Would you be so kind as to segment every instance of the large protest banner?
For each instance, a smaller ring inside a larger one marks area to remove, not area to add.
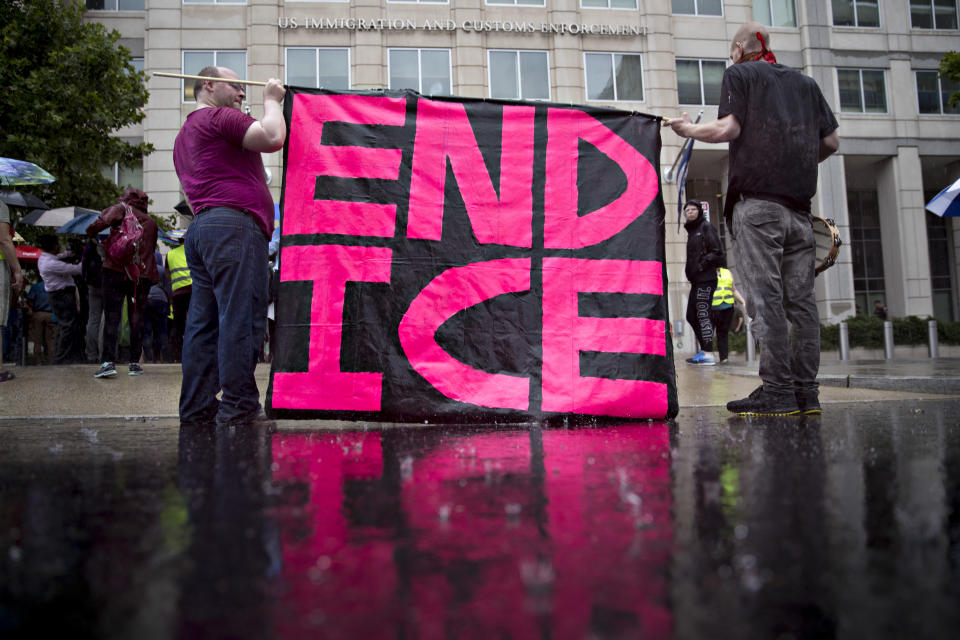
[[[514,421],[576,415],[659,419],[676,415],[678,409],[667,308],[663,202],[659,186],[660,123],[656,117],[607,109],[549,103],[425,97],[411,91],[339,92],[290,88],[284,105],[288,126],[282,199],[280,273],[275,342],[266,410],[274,417],[446,422]]]

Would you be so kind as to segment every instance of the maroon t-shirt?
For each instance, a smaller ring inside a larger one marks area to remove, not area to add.
[[[195,213],[211,207],[228,207],[246,212],[253,217],[268,238],[272,236],[274,219],[273,202],[266,181],[260,152],[244,150],[242,143],[245,133],[256,120],[236,109],[229,107],[209,107],[195,110],[188,115],[176,138],[174,149],[174,164],[184,192]]]

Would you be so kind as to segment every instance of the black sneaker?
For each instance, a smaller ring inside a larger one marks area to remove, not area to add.
[[[144,371],[139,363],[129,363],[128,371],[128,375],[132,376],[143,375]]]
[[[111,362],[104,362],[99,369],[94,375],[95,378],[110,378],[115,377],[117,373],[113,363]]]
[[[761,385],[746,398],[729,402],[726,406],[728,410],[739,415],[771,416],[796,415],[800,413],[795,396],[791,394],[783,395],[767,393]]]
[[[818,400],[818,392],[814,391],[810,392],[802,392],[798,391],[795,395],[798,407],[801,413],[805,415],[820,415],[822,412],[821,406]]]

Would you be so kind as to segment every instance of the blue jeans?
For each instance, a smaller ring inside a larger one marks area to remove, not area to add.
[[[195,217],[185,237],[185,252],[193,283],[184,337],[182,356],[183,377],[180,401],[180,418],[182,423],[214,422],[221,424],[241,422],[257,415],[260,411],[259,394],[254,374],[264,337],[268,302],[268,239],[250,216],[233,209],[218,207],[203,212]],[[216,395],[222,391],[221,401],[217,402]]]

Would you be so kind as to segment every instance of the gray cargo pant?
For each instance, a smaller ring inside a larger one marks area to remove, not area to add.
[[[766,392],[782,394],[800,392],[816,394],[818,387],[816,380],[820,358],[819,320],[814,291],[815,265],[815,242],[809,213],[796,211],[775,202],[753,198],[745,198],[735,204],[733,215],[734,246],[737,258],[737,275],[747,302],[748,312],[753,321],[752,329],[760,345],[760,375]]]

